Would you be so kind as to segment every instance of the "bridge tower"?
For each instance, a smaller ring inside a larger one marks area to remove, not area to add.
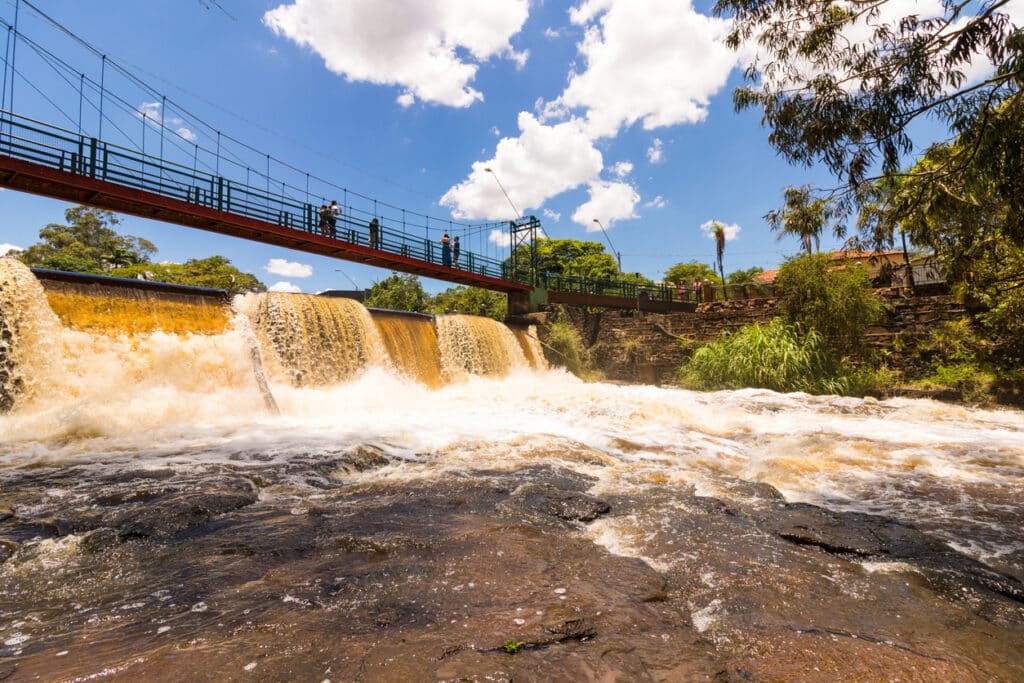
[[[508,266],[509,272],[505,274],[506,279],[529,284],[534,290],[527,292],[508,292],[508,311],[510,315],[519,315],[536,310],[538,304],[546,302],[536,295],[543,290],[537,289],[541,278],[538,269],[536,240],[541,227],[539,219],[532,215],[518,218],[509,222],[511,252]]]

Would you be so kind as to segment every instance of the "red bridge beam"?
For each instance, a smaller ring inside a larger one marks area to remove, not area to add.
[[[249,218],[136,189],[0,155],[0,185],[11,189],[92,206],[99,208],[287,248],[485,289],[504,292],[524,292],[533,289],[530,285],[479,274],[309,233],[303,231]]]

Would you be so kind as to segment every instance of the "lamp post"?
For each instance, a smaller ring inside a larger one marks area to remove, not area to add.
[[[603,225],[596,217],[593,221],[599,226],[607,241],[612,252],[616,256],[618,268],[620,276],[622,272],[621,261],[621,253],[616,250],[612,244],[608,235]]]
[[[500,189],[514,211],[516,218],[521,218],[521,214],[510,198],[495,172],[489,167],[485,167],[484,171],[491,174],[494,178]]]
[[[335,272],[339,272],[347,279],[352,283],[356,290],[356,291],[360,291],[361,288],[359,286],[356,282],[339,268],[334,268]]]

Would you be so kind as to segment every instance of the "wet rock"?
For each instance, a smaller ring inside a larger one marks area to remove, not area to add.
[[[12,540],[4,538],[0,538],[0,565],[15,554],[18,548],[18,544]]]
[[[235,479],[204,484],[214,490],[197,492],[187,491],[176,491],[149,498],[144,506],[118,506],[110,514],[105,516],[104,525],[116,528],[121,538],[166,538],[201,527],[220,515],[254,504],[258,498],[258,490],[247,480]]]
[[[884,517],[852,512],[837,512],[806,504],[786,504],[773,510],[771,515],[760,519],[760,523],[785,540],[801,545],[817,547],[826,552],[837,555],[905,562],[928,571],[927,576],[934,586],[944,594],[954,599],[964,599],[963,589],[967,587],[1001,596],[1024,605],[1024,585],[1017,579],[999,572],[954,550],[946,544],[913,528]]]
[[[528,485],[521,488],[515,492],[506,505],[507,509],[531,515],[539,515],[550,518],[555,518],[568,522],[588,522],[608,513],[612,507],[607,502],[580,492],[563,490],[547,485]]]

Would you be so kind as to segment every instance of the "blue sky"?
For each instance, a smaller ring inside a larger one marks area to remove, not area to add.
[[[780,203],[785,185],[832,185],[823,169],[790,167],[771,150],[757,112],[734,113],[731,92],[740,81],[740,57],[721,45],[728,23],[710,16],[710,3],[675,0],[486,0],[273,0],[49,0],[38,4],[53,18],[157,90],[157,96],[120,83],[114,73],[106,84],[140,112],[164,116],[186,145],[214,145],[213,129],[253,147],[254,168],[265,154],[357,193],[438,219],[505,220],[513,213],[494,176],[520,211],[540,217],[550,237],[606,241],[593,219],[600,219],[626,270],[657,278],[679,261],[713,261],[714,245],[701,226],[714,219],[733,227],[725,254],[726,272],[753,266],[772,268],[800,248],[795,240],[776,241],[762,217]],[[274,288],[308,292],[368,285],[388,275],[386,271],[124,215],[121,231],[150,239],[159,249],[156,260],[179,261],[221,253]],[[14,81],[14,110],[67,126],[38,93],[63,88],[69,92],[51,97],[74,119],[80,102],[74,87],[56,82],[51,70],[19,44]],[[66,203],[5,190],[0,193],[0,245],[29,246],[46,223],[62,222]],[[101,59],[72,44],[22,4],[19,30],[63,56],[90,79],[101,79]],[[501,257],[504,246],[481,236],[473,247]],[[13,24],[15,0],[1,0],[0,17]],[[174,107],[193,113],[213,128],[204,132]],[[424,280],[429,292],[449,285]],[[838,246],[827,236],[822,248]]]

